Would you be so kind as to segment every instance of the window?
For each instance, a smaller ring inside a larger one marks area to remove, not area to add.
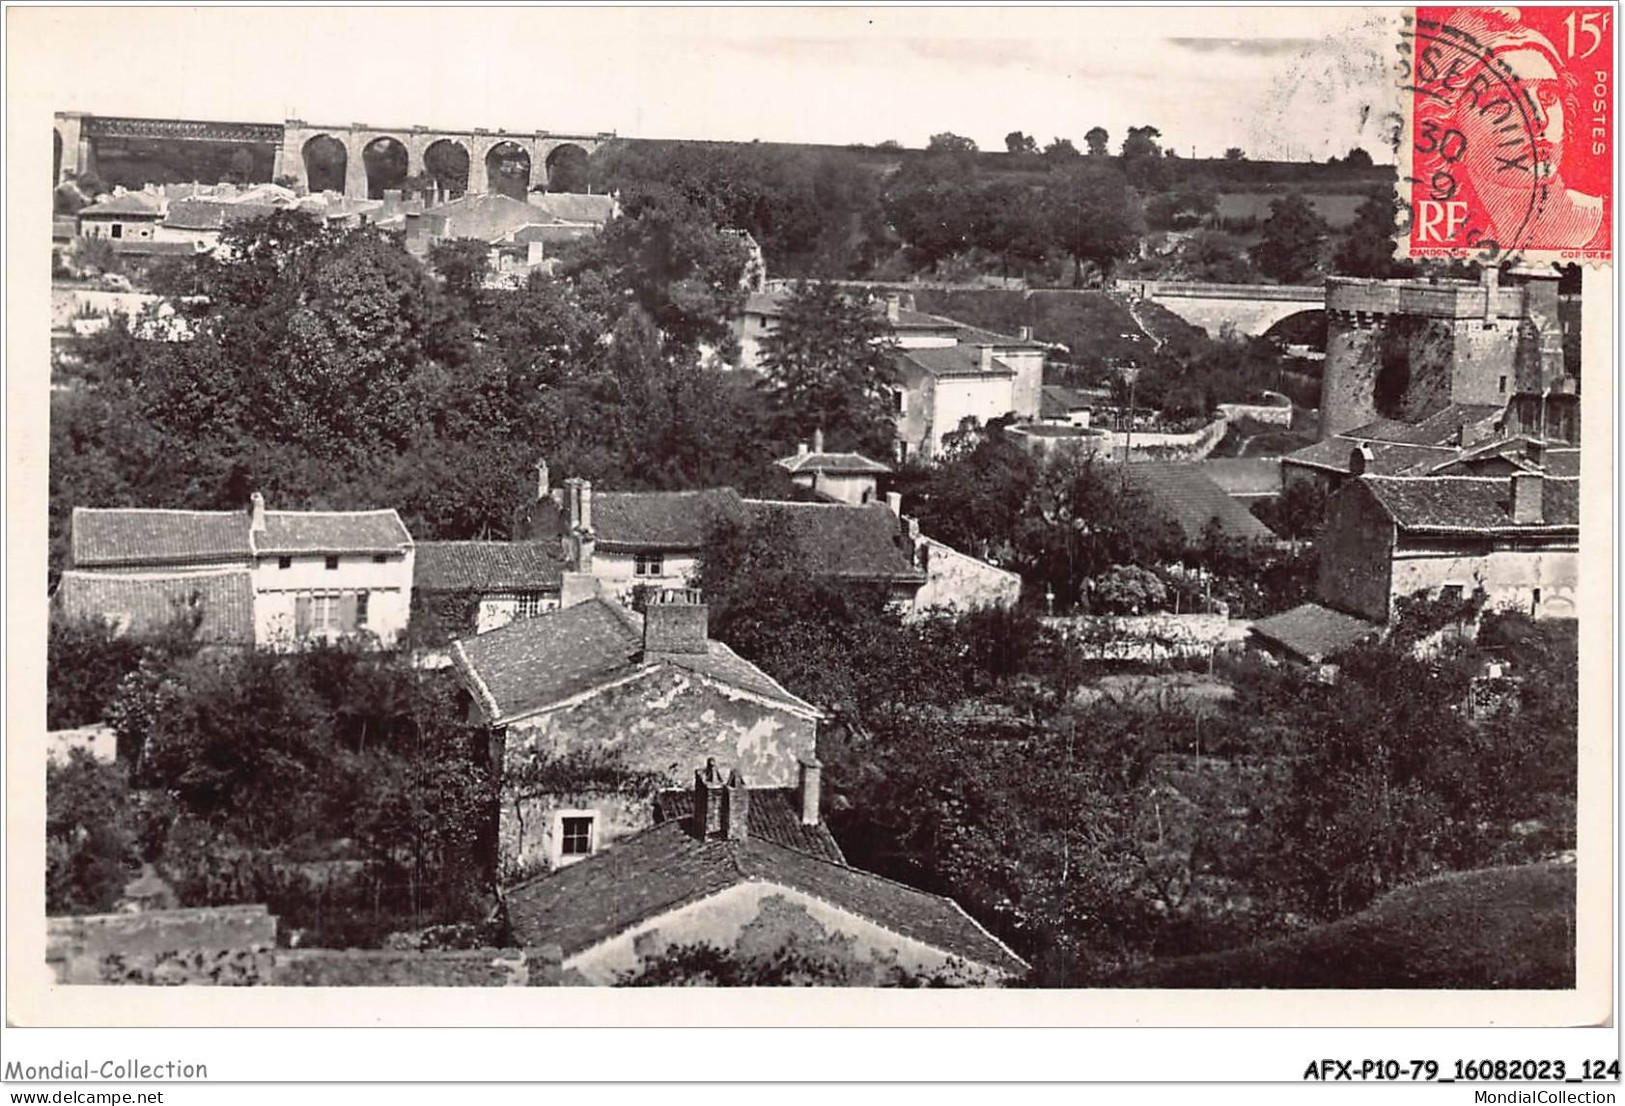
[[[1464,589],[1463,585],[1457,584],[1446,584],[1440,588],[1440,599],[1444,601],[1453,602],[1460,602],[1464,594]]]
[[[367,625],[369,608],[369,593],[365,591],[356,593],[355,602],[355,627],[361,627]]]
[[[336,555],[330,555],[325,558],[325,566],[327,570],[338,570],[340,557]]]
[[[292,556],[278,556],[278,566],[279,570],[284,570],[291,569],[292,565]]]
[[[374,554],[372,558],[372,563],[377,564],[385,564],[388,560],[388,555],[380,553],[378,554]]]
[[[123,226],[119,224],[113,224],[111,227],[110,234],[113,239],[122,239]]]
[[[1538,617],[1541,603],[1541,589],[1537,587],[1532,590],[1531,612],[1531,617]]]
[[[595,826],[596,817],[591,814],[567,814],[560,817],[558,837],[559,846],[558,853],[561,863],[591,855],[594,850]]]
[[[1504,395],[1507,391],[1507,386],[1508,378],[1504,375],[1499,376],[1499,392]]]
[[[663,553],[658,553],[636,554],[635,559],[635,575],[640,577],[647,576],[664,576]]]
[[[530,618],[541,614],[546,609],[542,593],[521,593],[517,599],[516,618]]]
[[[340,604],[338,595],[320,595],[311,597],[311,612],[310,629],[315,632],[340,629]]]

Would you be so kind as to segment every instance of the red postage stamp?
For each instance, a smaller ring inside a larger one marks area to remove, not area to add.
[[[1611,261],[1612,169],[1614,158],[1614,9],[1602,7],[1531,7],[1521,8],[1418,7],[1404,32],[1400,62],[1402,99],[1410,114],[1401,149],[1400,214],[1402,254],[1411,257],[1518,258],[1535,261]]]

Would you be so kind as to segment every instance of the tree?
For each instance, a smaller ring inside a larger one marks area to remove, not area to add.
[[[738,237],[720,232],[713,214],[668,185],[644,185],[623,195],[623,213],[561,266],[563,276],[576,277],[597,271],[610,289],[626,289],[660,329],[664,346],[674,353],[693,357],[702,343],[727,352],[734,342],[729,323],[744,300],[743,276],[749,255]]]
[[[934,152],[957,153],[976,153],[979,147],[972,139],[945,131],[931,136],[928,143],[927,149]]]
[[[1122,145],[1121,155],[1126,162],[1139,158],[1155,158],[1160,156],[1160,148],[1158,142],[1161,133],[1155,126],[1130,126]]]
[[[1109,165],[1088,160],[1068,170],[1052,174],[1044,198],[1052,235],[1075,263],[1075,285],[1081,286],[1084,263],[1090,264],[1106,279],[1116,263],[1135,254],[1144,226],[1140,205],[1121,173]]]
[[[1352,276],[1372,278],[1387,278],[1406,274],[1412,267],[1395,261],[1396,211],[1392,196],[1374,192],[1358,208],[1333,257],[1333,266],[1337,272]]]
[[[1109,133],[1102,127],[1095,125],[1084,136],[1089,156],[1096,157],[1106,156],[1108,152]]]
[[[1006,151],[1012,154],[1038,154],[1038,146],[1036,138],[1025,134],[1021,131],[1017,130],[1011,132],[1005,136]]]
[[[119,765],[99,762],[83,750],[75,748],[65,764],[48,764],[46,774],[46,909],[49,914],[107,913],[115,907],[139,857],[126,773]]]
[[[1228,147],[1224,154],[1224,159],[1228,161],[1241,161],[1246,159],[1246,153],[1239,147]]]
[[[436,241],[430,248],[429,262],[434,271],[441,279],[447,292],[462,302],[474,311],[490,267],[490,246],[481,239],[462,238]]]
[[[1057,136],[1049,144],[1044,147],[1043,154],[1046,159],[1056,163],[1071,161],[1081,156],[1073,143],[1068,139]]]
[[[1374,163],[1370,154],[1364,149],[1360,147],[1353,147],[1344,159],[1344,165],[1349,168],[1359,170],[1372,168]]]
[[[968,159],[954,158],[934,162],[916,161],[906,165],[889,180],[882,200],[886,216],[915,259],[933,269],[941,261],[972,246],[977,240],[980,211],[980,193],[973,163]]]
[[[821,427],[831,448],[853,448],[878,456],[887,455],[893,434],[892,399],[894,341],[884,320],[867,301],[847,296],[838,286],[828,282],[802,283],[795,285],[784,304],[777,326],[760,343],[765,386],[778,414],[783,435],[793,440]]]
[[[1269,216],[1262,229],[1263,239],[1253,251],[1253,259],[1263,273],[1285,284],[1300,280],[1318,267],[1320,250],[1326,236],[1326,223],[1301,194],[1293,193],[1272,201]]]

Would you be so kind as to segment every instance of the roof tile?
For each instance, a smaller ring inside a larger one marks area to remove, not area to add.
[[[127,619],[127,631],[139,637],[164,631],[177,616],[193,607],[201,608],[201,619],[196,635],[199,642],[250,645],[256,640],[251,573],[246,569],[170,574],[119,575],[71,570],[63,572],[56,597],[64,614],[73,618]]]
[[[1274,541],[1275,535],[1213,480],[1198,463],[1162,462],[1138,462],[1123,466],[1124,478],[1149,499],[1154,506],[1178,525],[1188,542],[1200,543],[1210,523],[1216,520],[1225,536],[1245,540]]]
[[[948,954],[1011,974],[1025,972],[1027,965],[972,920],[951,900],[786,846],[752,837],[742,841],[696,840],[682,821],[675,819],[618,841],[615,846],[570,866],[509,888],[505,894],[508,916],[517,936],[527,945],[558,944],[567,958],[682,906],[747,882],[776,885],[800,892]]]
[[[526,541],[435,541],[416,543],[414,560],[414,587],[426,591],[467,591],[484,593],[514,591],[555,590],[559,587],[564,566],[561,546],[554,542]]]

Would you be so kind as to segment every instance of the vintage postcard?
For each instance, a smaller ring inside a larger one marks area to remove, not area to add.
[[[7,1020],[16,1025],[1595,1025],[1613,1017],[1613,287],[1616,13],[1612,8],[862,9],[8,9]]]

